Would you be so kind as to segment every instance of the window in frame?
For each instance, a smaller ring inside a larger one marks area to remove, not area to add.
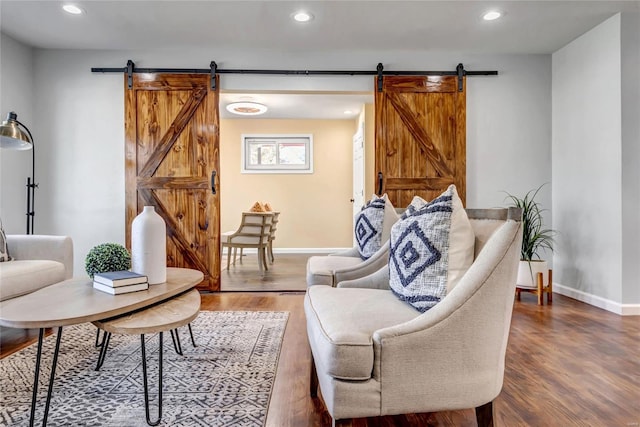
[[[276,135],[266,134],[242,134],[242,173],[313,173],[313,139],[311,134],[280,134]]]

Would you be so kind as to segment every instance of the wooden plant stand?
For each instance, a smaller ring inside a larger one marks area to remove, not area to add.
[[[544,305],[543,297],[546,292],[547,296],[547,304],[552,304],[552,271],[550,268],[548,271],[548,285],[544,288],[543,272],[538,273],[536,278],[537,284],[536,288],[523,288],[516,286],[516,298],[519,302],[521,299],[520,292],[526,292],[533,293],[537,295],[537,301],[538,305]]]

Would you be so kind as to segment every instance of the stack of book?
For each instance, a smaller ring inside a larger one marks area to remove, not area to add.
[[[97,290],[115,295],[120,294],[144,290],[148,290],[148,280],[146,275],[144,275],[129,271],[115,271],[113,272],[96,273],[94,276],[93,287]]]

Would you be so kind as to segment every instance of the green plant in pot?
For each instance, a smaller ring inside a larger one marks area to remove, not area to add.
[[[523,212],[523,239],[521,249],[521,259],[518,273],[517,286],[523,288],[537,288],[536,280],[537,273],[543,273],[544,287],[548,286],[548,266],[545,260],[540,259],[540,251],[545,250],[552,252],[553,250],[555,231],[544,227],[542,213],[545,211],[535,199],[537,195],[544,185],[543,185],[534,190],[529,191],[524,197],[520,197],[507,193],[508,197],[512,202],[512,206],[521,208]]]
[[[92,248],[88,253],[85,259],[85,269],[88,275],[92,278],[97,273],[113,271],[122,271],[131,269],[131,258],[130,254],[124,246],[116,243],[103,243]]]

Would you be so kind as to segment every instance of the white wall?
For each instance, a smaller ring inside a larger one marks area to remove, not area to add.
[[[556,52],[552,55],[553,165],[553,226],[560,231],[554,258],[554,279],[563,286],[615,304],[622,303],[621,283],[622,277],[621,130],[621,82],[620,15],[616,15]]]
[[[1,120],[5,120],[8,112],[13,111],[17,113],[19,121],[29,128],[34,138],[36,146],[36,162],[42,161],[43,155],[38,149],[42,140],[41,135],[34,119],[33,108],[34,100],[33,81],[33,53],[32,49],[3,34],[0,34],[0,110]],[[24,234],[26,230],[26,180],[31,174],[31,167],[32,151],[14,151],[0,150],[0,215],[5,231],[9,234]],[[35,218],[34,227],[37,233],[43,231],[39,223],[40,215]],[[40,194],[36,194],[36,214],[40,213],[38,203]],[[36,182],[40,181],[40,177],[36,175]]]
[[[93,245],[107,241],[124,243],[124,99],[123,76],[119,74],[97,74],[89,72],[91,67],[123,67],[130,58],[140,67],[173,67],[206,68],[211,60],[216,60],[220,68],[307,69],[373,69],[381,60],[387,69],[453,69],[461,61],[468,70],[499,70],[498,77],[469,77],[468,82],[467,111],[468,192],[467,203],[468,207],[495,207],[505,205],[503,190],[520,194],[551,180],[550,143],[551,68],[549,55],[515,55],[487,56],[400,52],[298,52],[294,55],[277,51],[228,51],[208,49],[195,49],[187,51],[79,51],[37,50],[35,54],[35,120],[44,146],[42,150],[47,162],[41,162],[40,175],[47,178],[47,191],[39,193],[42,215],[39,229],[47,232],[71,235],[74,239],[76,275],[83,274],[84,256]],[[221,82],[222,89],[339,90],[372,90],[374,77],[291,77],[222,75]],[[550,187],[541,199],[545,207],[550,208]]]
[[[637,4],[636,11],[624,12],[621,17],[622,97],[622,224],[623,228],[622,247],[623,252],[622,263],[622,304],[640,304],[640,148],[640,4]]]

